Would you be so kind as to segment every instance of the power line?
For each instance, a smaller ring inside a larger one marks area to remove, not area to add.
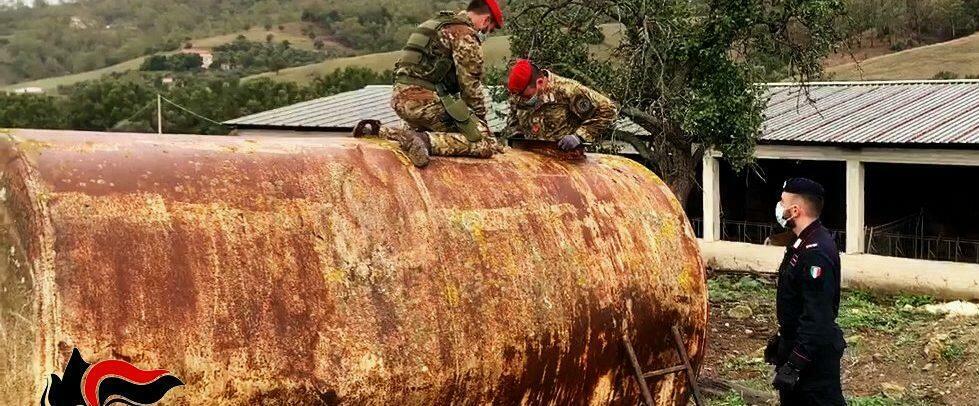
[[[142,113],[151,105],[152,105],[152,102],[149,102],[129,117],[116,123],[116,125],[119,125],[119,123],[127,122],[131,122],[131,120],[137,116]]]
[[[196,117],[206,121],[210,123],[218,125],[224,127],[229,127],[224,124],[210,118],[204,116],[195,112],[172,101],[162,96],[163,95],[158,95],[159,98],[164,101],[171,105],[180,109]]]

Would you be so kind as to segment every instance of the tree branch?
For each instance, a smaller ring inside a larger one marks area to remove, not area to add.
[[[690,144],[687,140],[671,131],[668,131],[667,126],[661,119],[634,107],[625,107],[620,110],[620,114],[624,115],[641,127],[649,132],[652,137],[659,136],[668,142],[675,148],[681,151],[690,151]]]
[[[642,127],[651,133],[660,132],[664,132],[664,127],[663,123],[660,119],[637,108],[633,107],[623,107],[620,111],[620,113],[626,116],[634,122]]]
[[[633,146],[639,154],[642,159],[646,161],[647,165],[656,165],[657,161],[655,156],[655,152],[650,148],[646,142],[635,134],[619,130],[615,130],[613,134],[616,138]]]

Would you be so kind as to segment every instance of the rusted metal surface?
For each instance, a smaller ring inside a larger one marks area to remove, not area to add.
[[[690,224],[669,189],[650,171],[624,158],[596,155],[570,163],[516,149],[490,160],[437,158],[425,170],[416,170],[390,143],[349,139],[247,138],[13,130],[2,136],[4,207],[15,221],[7,226],[30,268],[34,393],[40,393],[44,374],[61,370],[75,345],[87,360],[120,358],[144,368],[167,368],[187,384],[166,395],[168,404],[222,405],[271,404],[636,404],[638,394],[621,350],[619,323],[626,320],[640,364],[650,370],[679,364],[670,329],[679,326],[696,369],[704,358],[707,309],[704,267]],[[686,402],[684,380],[674,375],[648,381],[658,405]],[[22,404],[29,399],[0,399],[5,404]]]

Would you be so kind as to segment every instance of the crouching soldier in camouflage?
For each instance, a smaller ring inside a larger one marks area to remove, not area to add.
[[[593,142],[614,123],[618,115],[617,107],[609,98],[573,80],[562,77],[538,67],[527,59],[518,59],[510,70],[508,81],[510,111],[508,118],[507,130],[512,137],[551,141],[556,141],[560,149],[568,151],[577,148],[584,142]]]
[[[486,158],[503,151],[503,146],[497,142],[486,123],[487,110],[484,87],[482,83],[484,61],[481,44],[486,35],[503,26],[503,17],[497,0],[472,0],[465,11],[458,12],[442,11],[434,18],[421,24],[409,38],[400,59],[396,65],[391,107],[406,124],[407,128],[381,128],[379,136],[398,141],[414,166],[423,167],[428,164],[430,155],[479,157]]]

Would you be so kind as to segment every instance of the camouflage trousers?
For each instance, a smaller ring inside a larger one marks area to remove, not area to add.
[[[419,86],[400,84],[394,84],[391,102],[392,108],[411,130],[427,132],[431,143],[431,154],[441,156],[462,156],[488,158],[497,153],[503,152],[503,145],[496,140],[486,123],[476,118],[479,129],[484,136],[482,140],[472,143],[456,128],[436,93]],[[380,134],[384,138],[398,140],[404,133],[404,129],[383,127]]]

